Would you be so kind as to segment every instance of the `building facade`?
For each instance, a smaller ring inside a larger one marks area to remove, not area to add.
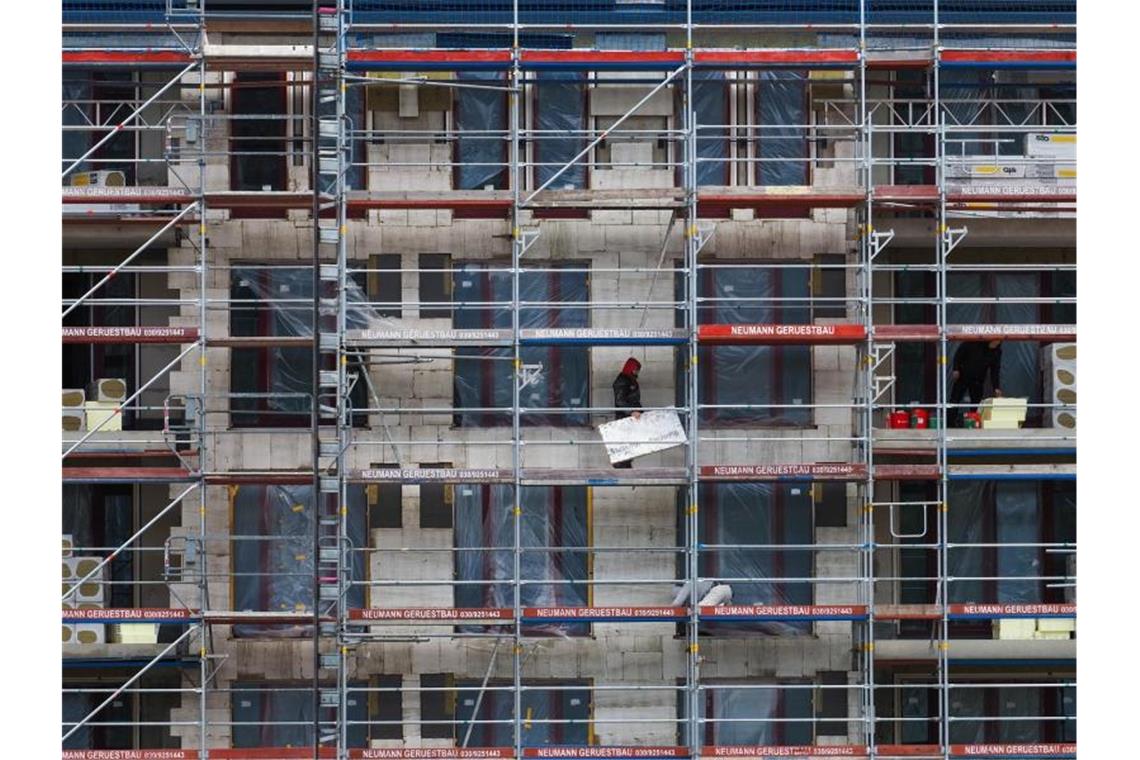
[[[315,3],[63,2],[64,756],[231,757],[1075,757],[1075,729],[1075,8],[1049,3],[937,3],[901,10],[870,3],[457,3],[319,0]],[[644,444],[675,414],[685,440],[614,468],[597,427],[620,416],[612,385],[629,357],[638,360]]]

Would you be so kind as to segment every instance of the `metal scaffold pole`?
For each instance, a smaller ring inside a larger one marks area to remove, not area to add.
[[[862,456],[867,472],[860,500],[863,549],[860,554],[861,593],[868,612],[860,661],[862,672],[858,674],[860,685],[863,743],[868,747],[868,757],[873,760],[877,755],[875,731],[876,726],[874,656],[875,596],[874,569],[875,553],[874,510],[875,493],[873,437],[876,365],[873,358],[874,330],[873,298],[874,294],[872,261],[873,245],[873,190],[871,133],[867,103],[867,51],[866,0],[859,0],[859,64],[856,70],[858,91],[859,157],[858,171],[862,172],[862,187],[866,197],[862,206],[862,224],[856,219],[860,243],[859,247],[860,313],[866,332],[857,380],[864,405],[860,415]]]
[[[693,33],[692,0],[686,0],[686,41],[684,83],[682,93],[683,125],[684,135],[682,164],[685,187],[686,218],[684,228],[686,279],[685,300],[688,356],[687,369],[688,445],[686,455],[688,493],[685,501],[687,533],[685,582],[688,586],[688,649],[686,685],[688,741],[690,757],[699,757],[702,741],[700,678],[699,625],[699,524],[698,514],[699,494],[699,383],[697,334],[699,317],[697,309],[698,278],[697,155],[697,128],[693,103]]]
[[[521,484],[522,449],[521,390],[527,376],[521,356],[520,331],[520,270],[524,241],[521,229],[521,208],[523,173],[520,163],[520,124],[523,89],[519,17],[519,0],[512,0],[512,39],[508,94],[509,120],[509,178],[511,194],[510,233],[511,253],[511,316],[512,386],[512,603],[514,620],[512,650],[512,713],[513,725],[512,740],[515,758],[523,758],[522,683],[522,549],[521,545],[523,512]],[[472,714],[471,721],[478,717]]]
[[[206,619],[210,606],[208,580],[209,576],[208,555],[206,548],[207,524],[206,518],[207,494],[205,475],[210,469],[211,448],[206,436],[206,406],[210,388],[207,361],[209,357],[206,347],[208,338],[207,297],[209,278],[208,206],[206,202],[207,146],[204,134],[198,142],[198,185],[199,241],[198,245],[199,259],[199,335],[202,342],[199,365],[199,383],[200,397],[194,405],[197,412],[195,421],[198,431],[198,507],[199,605],[203,619],[200,635],[202,639],[199,648],[199,732],[198,743],[200,757],[208,757],[208,723],[207,719],[208,693],[212,678],[210,671],[208,646],[212,643],[212,630]],[[198,123],[205,126],[207,114],[207,68],[204,48],[206,31],[205,22],[205,7],[198,9],[197,18],[198,23],[196,43],[199,56],[198,65]]]
[[[947,545],[948,537],[948,479],[947,432],[949,420],[947,402],[948,343],[947,339],[946,212],[945,152],[946,148],[945,120],[942,108],[940,73],[941,41],[939,17],[939,1],[935,0],[933,6],[933,44],[931,92],[936,131],[935,146],[937,197],[935,224],[935,239],[938,342],[936,377],[939,424],[937,439],[938,495],[938,532],[937,551],[939,615],[937,637],[938,645],[937,660],[939,704],[940,750],[945,760],[950,758],[950,724],[949,663],[950,632],[949,627],[949,561]]]

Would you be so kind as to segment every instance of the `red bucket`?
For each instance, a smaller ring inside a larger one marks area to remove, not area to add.
[[[928,410],[922,409],[914,409],[911,414],[910,421],[910,427],[917,429],[927,429],[929,426],[929,414]]]

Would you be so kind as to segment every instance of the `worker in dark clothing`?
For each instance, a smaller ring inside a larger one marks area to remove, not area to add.
[[[615,414],[615,419],[619,420],[631,416],[635,418],[641,417],[641,400],[638,376],[641,366],[640,362],[631,356],[625,363],[620,373],[613,383]],[[632,459],[612,465],[616,468],[632,468]]]
[[[983,398],[985,382],[988,376],[992,384],[994,397],[1001,397],[1001,339],[985,342],[977,341],[965,342],[960,345],[954,356],[951,375],[952,384],[949,397],[949,404],[960,404],[965,396],[969,395],[971,403],[978,404]],[[959,427],[962,423],[963,409],[953,407],[950,412],[950,426]]]

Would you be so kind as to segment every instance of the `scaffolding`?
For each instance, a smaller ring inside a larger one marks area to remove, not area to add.
[[[1076,340],[1073,256],[1061,250],[988,261],[984,250],[1039,233],[1067,250],[1075,213],[1075,11],[1069,3],[778,3],[683,0],[554,3],[315,0],[305,13],[212,10],[208,1],[65,2],[63,199],[66,248],[63,344],[90,365],[134,367],[133,388],[85,415],[63,441],[64,510],[91,512],[87,489],[128,486],[134,501],[168,488],[167,503],[64,553],[94,558],[63,583],[65,636],[104,626],[123,637],[90,655],[65,645],[63,757],[242,758],[813,757],[1075,757],[1075,538],[1069,535],[1075,462],[1075,402],[1031,396],[1025,412],[1041,427],[1007,430],[948,427],[947,420],[980,402],[955,398],[949,368],[959,346],[1007,340],[1017,360]],[[680,416],[687,442],[646,465],[614,470],[590,426],[622,410],[590,401],[593,349],[674,357],[676,400],[643,407]],[[706,398],[712,353],[727,346],[806,362],[812,378],[828,356],[847,398]],[[608,653],[567,675],[535,667],[557,645],[588,650],[596,625],[634,632],[653,623],[682,641],[681,676],[599,683]],[[412,267],[360,261],[361,226],[406,226],[426,214],[467,224],[510,254]],[[372,543],[367,513],[381,488],[440,488],[448,505],[484,516],[451,543]],[[806,220],[843,229],[840,258],[715,257],[717,234],[762,220]],[[610,218],[664,229],[655,266],[622,266],[622,237],[598,247],[614,264],[543,252],[559,219],[586,225]],[[614,488],[675,502],[674,541],[640,546],[590,530],[594,499]],[[480,677],[389,683],[363,663],[408,641],[454,647],[479,639]],[[413,130],[359,116],[368,97],[402,98],[409,88],[486,96],[475,129],[453,113]],[[271,238],[252,264],[215,256],[212,238],[240,220],[288,220],[305,228],[311,255],[276,256]],[[850,651],[826,682],[778,667],[764,679],[717,664],[734,647],[775,659],[785,638]],[[484,386],[438,406],[410,403],[395,374],[438,365],[473,367]],[[622,88],[621,105],[560,126],[537,123],[542,88]],[[287,683],[243,681],[242,661],[265,638],[307,642]],[[213,367],[238,351],[260,351],[301,376],[248,393]],[[709,512],[741,520],[805,508],[808,530],[755,530],[764,540],[724,539]],[[430,276],[473,287],[475,297],[376,294],[368,281]],[[264,526],[235,522],[249,494],[283,503],[300,522]],[[269,451],[280,422],[306,432],[304,466],[284,468]],[[759,117],[760,90],[802,87],[806,105]],[[274,76],[285,103],[238,113],[237,100]],[[1031,537],[991,524],[999,499],[1018,519],[1054,522]],[[281,544],[303,569],[243,565],[243,555]],[[281,159],[283,181],[239,168],[241,156]],[[447,314],[451,327],[407,326],[398,309]],[[843,531],[810,522],[827,497],[839,500]],[[535,539],[534,514],[549,522],[557,497],[560,543]],[[910,406],[930,412],[918,429],[895,428],[887,420]],[[208,495],[225,493],[229,529],[208,522]],[[463,431],[452,440],[416,437],[417,421]],[[402,694],[422,706],[414,718],[377,707]],[[391,741],[385,729],[403,726],[446,743]],[[585,386],[585,403],[548,389],[554,377]],[[570,348],[584,350],[584,378],[554,361]],[[620,283],[599,297],[562,292],[605,279]],[[106,235],[124,256],[77,255]],[[737,603],[700,603],[720,583],[734,587]],[[727,91],[711,124],[706,111],[710,80]],[[595,714],[602,698],[655,708]],[[446,556],[446,578],[408,570]],[[1026,625],[1054,636],[987,639]],[[602,171],[655,172],[628,185]],[[599,740],[633,724],[638,742]],[[672,695],[677,714],[661,716],[655,697]],[[281,35],[292,44],[250,44],[257,34]],[[100,744],[126,726],[130,746]],[[426,703],[451,700],[441,716],[426,717]],[[755,277],[743,296],[723,281]],[[838,294],[823,295],[823,277],[839,278]],[[275,698],[292,717],[269,716]],[[165,277],[164,294],[141,285]],[[210,171],[228,162],[229,183]]]

